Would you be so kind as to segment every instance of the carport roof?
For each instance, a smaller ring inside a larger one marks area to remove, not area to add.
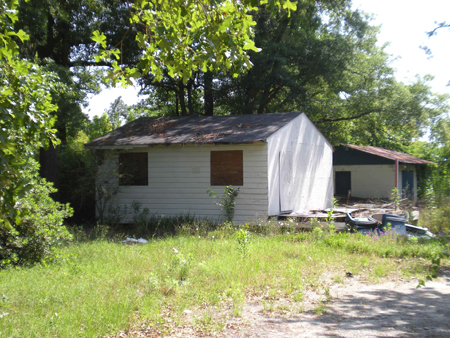
[[[401,163],[412,164],[436,164],[433,162],[418,158],[408,154],[382,148],[378,147],[368,146],[362,146],[347,144],[342,145],[346,147],[374,155],[393,160],[397,160]]]

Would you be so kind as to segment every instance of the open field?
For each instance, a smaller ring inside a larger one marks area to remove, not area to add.
[[[116,334],[144,323],[163,334],[171,331],[174,326],[182,325],[189,316],[189,324],[205,332],[213,332],[223,329],[227,317],[218,315],[224,311],[230,316],[241,316],[247,298],[258,299],[266,311],[289,311],[296,314],[304,311],[323,312],[330,285],[347,283],[349,279],[345,273],[350,272],[359,280],[376,283],[386,278],[410,280],[414,278],[423,278],[428,272],[432,255],[443,247],[443,242],[434,241],[415,243],[387,236],[378,239],[356,235],[327,233],[320,230],[309,233],[290,233],[266,235],[228,229],[223,231],[203,232],[193,235],[182,235],[155,240],[143,245],[129,245],[101,240],[79,243],[64,248],[60,262],[46,266],[41,265],[0,271],[0,337],[94,337]],[[307,295],[312,292],[320,298],[315,302],[307,304]],[[282,298],[289,301],[285,304],[277,304],[276,300]],[[185,316],[192,312],[198,315]]]

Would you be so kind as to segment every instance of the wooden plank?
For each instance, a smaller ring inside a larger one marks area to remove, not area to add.
[[[241,186],[244,184],[243,169],[243,151],[241,150],[227,151],[211,151],[211,158],[210,163],[211,167],[211,173],[210,182],[212,186],[223,185],[230,185]]]
[[[154,151],[157,147],[147,148],[149,159],[149,186],[145,187],[139,186],[128,186],[120,187],[120,191],[116,197],[116,201],[130,206],[131,202],[136,200],[141,203],[143,207],[148,207],[152,214],[157,213],[167,215],[178,215],[182,213],[194,214],[198,216],[207,216],[214,219],[223,217],[223,213],[208,194],[206,189],[211,188],[221,197],[226,185],[212,187],[210,183],[210,153],[219,149],[238,150],[243,152],[243,175],[244,183],[236,200],[235,219],[238,222],[254,218],[267,216],[267,210],[268,190],[266,145],[263,146],[222,146],[192,147],[187,150],[183,147],[159,147],[158,151]],[[117,166],[112,159],[111,166]]]

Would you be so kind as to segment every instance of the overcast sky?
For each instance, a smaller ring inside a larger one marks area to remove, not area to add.
[[[425,34],[436,26],[435,22],[450,21],[450,0],[353,0],[354,7],[373,15],[374,19],[371,24],[382,27],[378,38],[380,46],[389,43],[385,51],[397,58],[391,65],[397,70],[397,80],[407,83],[414,81],[416,75],[422,76],[429,74],[435,77],[432,83],[433,92],[450,94],[450,87],[446,85],[450,80],[450,29],[438,30],[437,35],[430,38]],[[120,88],[104,90],[98,95],[91,97],[89,101],[89,106],[85,111],[91,118],[95,115],[101,115],[117,97],[121,96],[126,104],[135,104],[138,100],[136,88],[130,88],[126,90]],[[433,53],[430,58],[419,46],[427,46]]]

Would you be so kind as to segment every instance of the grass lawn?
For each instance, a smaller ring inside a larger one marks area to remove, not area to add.
[[[345,283],[345,273],[349,272],[373,282],[387,276],[407,278],[413,276],[423,278],[428,270],[430,257],[440,245],[436,242],[412,243],[387,236],[377,239],[357,235],[341,234],[327,234],[320,231],[311,233],[266,235],[251,234],[249,238],[243,229],[239,243],[237,233],[232,234],[218,231],[193,235],[183,235],[156,240],[144,245],[129,245],[103,240],[74,244],[63,249],[63,258],[59,263],[0,271],[0,337],[95,337],[114,334],[144,321],[164,331],[166,322],[174,324],[181,323],[183,310],[231,305],[234,315],[239,315],[246,296],[254,294],[282,295],[295,301],[303,299],[303,293],[309,290],[317,290],[323,287],[325,279]],[[223,323],[206,318],[202,322],[210,324],[210,330],[220,330]]]

